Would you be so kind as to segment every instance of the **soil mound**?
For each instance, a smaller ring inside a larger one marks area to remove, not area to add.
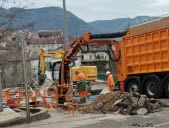
[[[117,112],[124,115],[129,114],[129,115],[136,114],[144,115],[148,113],[156,112],[157,111],[161,111],[163,107],[168,107],[168,105],[167,104],[155,99],[148,99],[145,95],[141,95],[137,93],[130,93],[118,91],[114,92],[110,92],[106,94],[102,94],[97,97],[92,103],[79,109],[83,113],[100,113],[105,114]]]

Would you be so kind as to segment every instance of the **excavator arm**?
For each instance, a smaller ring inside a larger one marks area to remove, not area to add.
[[[67,46],[66,51],[62,59],[60,74],[60,78],[59,84],[60,84],[62,88],[64,86],[66,84],[70,82],[70,69],[69,65],[74,59],[79,51],[82,50],[83,53],[85,53],[89,52],[89,46],[92,47],[103,47],[101,46],[106,45],[108,46],[108,50],[110,55],[110,57],[115,63],[116,61],[117,70],[119,70],[119,67],[118,69],[120,62],[119,62],[121,55],[121,51],[119,46],[119,42],[118,42],[112,39],[115,38],[121,37],[125,35],[126,35],[127,31],[123,31],[125,32],[110,33],[98,34],[84,33],[82,37],[79,38],[69,46]],[[84,51],[82,48],[82,46],[86,46],[86,50]],[[61,92],[60,92],[62,95],[62,89],[61,87]]]
[[[44,51],[41,47],[38,51],[39,61],[39,68],[38,66],[39,70],[38,69],[39,82],[40,80],[42,85],[43,84],[45,79],[45,59],[46,57],[50,57],[58,59],[61,59],[63,56],[65,52],[66,51],[61,50],[53,51]]]

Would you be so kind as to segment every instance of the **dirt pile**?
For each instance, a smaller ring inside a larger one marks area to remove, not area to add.
[[[90,104],[79,109],[83,113],[101,113],[105,114],[110,113],[117,112],[120,114],[124,114],[124,115],[128,114],[130,115],[137,114],[144,115],[148,113],[156,112],[157,111],[161,111],[163,107],[168,107],[168,105],[164,103],[154,99],[148,99],[145,95],[141,95],[136,93],[130,93],[117,91],[115,92],[110,92],[106,94],[103,94],[99,96]]]

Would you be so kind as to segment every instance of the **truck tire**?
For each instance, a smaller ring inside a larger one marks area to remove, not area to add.
[[[139,82],[141,81],[137,80],[130,80],[127,84],[127,92],[136,92],[140,93],[141,91],[140,87],[140,83]]]
[[[161,95],[162,87],[160,79],[157,77],[151,77],[147,79],[144,83],[144,91],[146,95],[150,98],[159,98]]]
[[[164,90],[165,94],[169,99],[169,79],[166,79],[164,82]]]

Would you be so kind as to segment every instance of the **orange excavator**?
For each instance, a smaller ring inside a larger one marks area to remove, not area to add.
[[[112,33],[104,34],[96,34],[84,33],[84,35],[83,36],[79,38],[69,46],[68,45],[65,53],[62,59],[62,61],[60,69],[60,78],[59,85],[61,85],[60,94],[64,93],[63,92],[64,86],[67,84],[65,83],[70,83],[70,69],[69,65],[74,59],[79,51],[82,50],[81,46],[86,46],[86,51],[83,51],[83,53],[85,53],[89,52],[89,46],[92,47],[102,47],[103,45],[107,45],[109,55],[112,60],[112,61],[116,62],[117,69],[118,73],[120,71],[121,59],[121,50],[120,48],[121,42],[118,42],[112,39],[113,38],[121,37],[125,35],[126,35],[127,31],[123,31],[125,32]]]

